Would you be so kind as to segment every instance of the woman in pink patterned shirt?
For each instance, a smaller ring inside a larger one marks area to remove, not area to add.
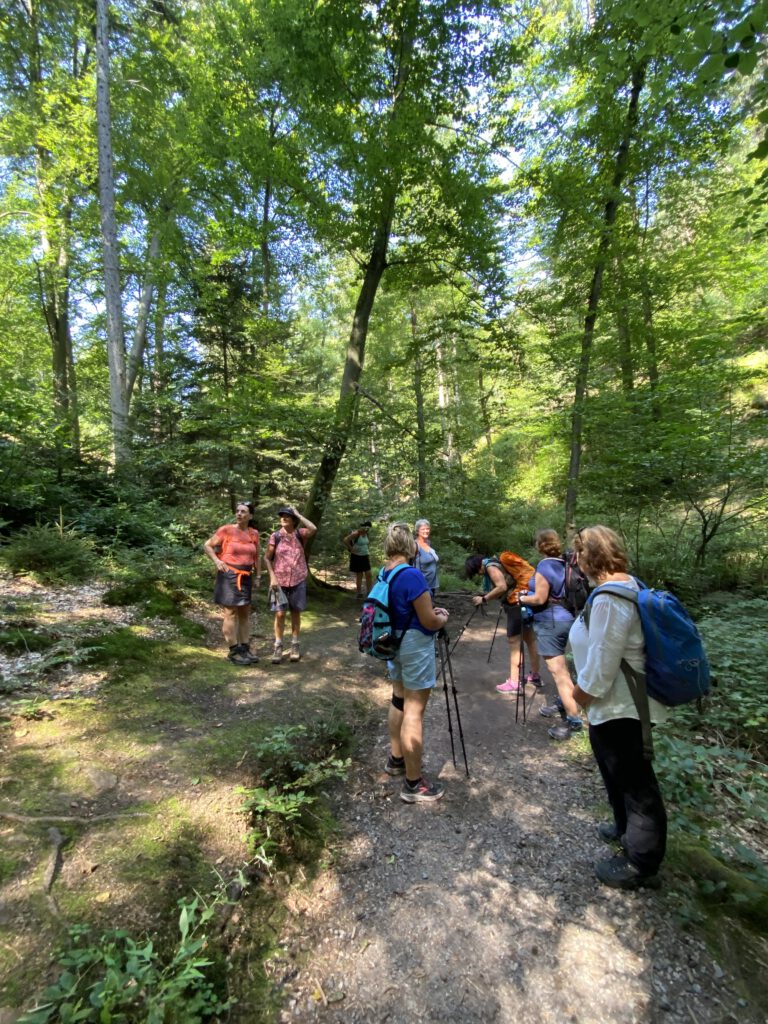
[[[316,526],[291,507],[287,506],[279,509],[280,529],[270,536],[265,557],[265,562],[269,572],[270,586],[280,586],[287,598],[291,616],[291,639],[290,660],[295,662],[301,660],[300,643],[301,612],[306,609],[306,582],[308,571],[304,545],[317,531]],[[286,610],[278,608],[275,612],[274,627],[275,645],[271,661],[274,665],[281,663],[283,658],[283,640]]]

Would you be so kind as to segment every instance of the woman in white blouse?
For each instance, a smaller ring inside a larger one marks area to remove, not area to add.
[[[598,833],[605,842],[620,842],[623,854],[597,862],[596,875],[604,884],[626,890],[660,885],[657,873],[665,853],[667,824],[666,811],[651,761],[644,756],[640,716],[620,664],[623,658],[639,673],[645,672],[645,646],[638,609],[633,602],[599,590],[591,599],[588,627],[583,614],[575,620],[569,638],[578,675],[573,697],[588,713],[590,743],[605,785],[615,822],[598,825]],[[581,568],[595,587],[608,582],[638,591],[637,581],[627,573],[628,559],[622,540],[614,531],[601,525],[580,530],[573,543]],[[653,699],[648,699],[652,723],[662,722],[667,709]]]

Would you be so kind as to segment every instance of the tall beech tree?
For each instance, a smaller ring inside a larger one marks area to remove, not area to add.
[[[310,520],[321,520],[352,431],[364,365],[369,325],[381,279],[391,263],[427,263],[448,246],[465,265],[484,265],[498,251],[493,221],[492,175],[477,107],[470,101],[470,91],[490,88],[485,78],[493,5],[452,1],[438,6],[417,0],[385,0],[364,6],[350,2],[319,5],[296,1],[282,14],[253,5],[263,19],[252,27],[252,39],[262,41],[261,59],[273,65],[295,127],[281,149],[292,163],[283,165],[283,181],[292,188],[321,244],[352,253],[359,267],[359,283],[333,422],[305,507]]]

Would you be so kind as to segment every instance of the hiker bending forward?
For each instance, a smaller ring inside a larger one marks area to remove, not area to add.
[[[499,565],[496,558],[483,558],[480,554],[469,556],[465,562],[465,576],[469,579],[483,571],[483,594],[474,596],[472,600],[475,605],[485,604],[497,598],[501,601],[507,616],[507,635],[510,658],[509,678],[495,687],[496,691],[503,694],[513,695],[518,694],[521,682],[530,683],[537,687],[542,685],[539,669],[540,665],[535,635],[532,626],[523,620],[519,597],[523,587],[510,578]],[[522,645],[524,641],[530,654],[531,670],[523,680],[524,654]],[[529,567],[528,578],[533,570]],[[528,565],[520,559],[523,565]]]
[[[301,613],[307,606],[306,582],[308,574],[305,546],[308,539],[315,535],[317,528],[293,508],[287,506],[279,509],[280,529],[271,534],[265,556],[265,561],[269,574],[270,586],[281,588],[287,598],[291,619],[291,638],[290,661],[299,661],[301,656],[300,647]],[[283,641],[286,611],[281,608],[275,611],[274,624],[274,648],[271,662],[278,665],[283,659]]]
[[[659,884],[657,872],[665,853],[667,825],[666,811],[651,760],[644,758],[641,719],[620,664],[624,658],[636,672],[645,673],[645,645],[639,613],[636,604],[609,593],[597,593],[592,599],[588,626],[583,614],[576,619],[569,636],[578,675],[573,697],[587,710],[591,746],[605,785],[615,820],[598,826],[598,835],[607,842],[620,842],[624,853],[596,863],[598,880],[614,888],[631,889]],[[619,535],[605,526],[582,529],[573,541],[580,567],[595,587],[610,582],[638,591],[637,581],[627,573],[627,555]],[[651,722],[663,721],[667,709],[653,698],[648,698]]]
[[[392,776],[405,776],[400,798],[407,803],[435,802],[443,796],[444,788],[440,782],[427,782],[422,772],[423,738],[423,718],[429,696],[436,683],[435,635],[446,623],[449,614],[445,609],[433,607],[431,593],[426,579],[420,570],[410,566],[398,573],[390,588],[389,595],[392,612],[392,626],[396,635],[403,634],[397,656],[387,663],[394,690],[387,718],[391,749],[384,770]],[[395,523],[389,527],[384,544],[386,563],[383,568],[384,580],[396,566],[411,562],[416,554],[416,541],[405,523]]]

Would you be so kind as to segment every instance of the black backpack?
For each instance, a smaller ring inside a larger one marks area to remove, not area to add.
[[[578,565],[575,551],[570,550],[565,552],[563,558],[565,565],[565,575],[564,586],[562,595],[558,600],[574,617],[579,614],[586,605],[591,589],[587,578]]]

